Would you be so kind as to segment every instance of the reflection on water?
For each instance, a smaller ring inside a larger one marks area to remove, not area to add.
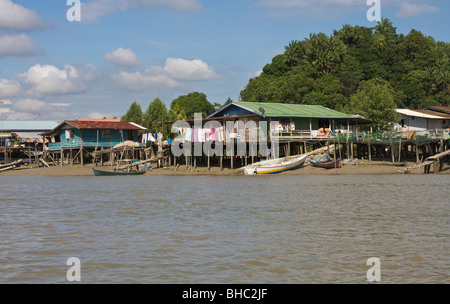
[[[287,176],[191,177],[179,176],[101,177],[0,177],[3,191],[0,201],[0,283],[65,283],[68,257],[78,257],[81,261],[81,278],[84,283],[366,283],[367,258],[378,257],[381,261],[381,282],[386,283],[449,283],[449,177],[444,175],[310,176]]]

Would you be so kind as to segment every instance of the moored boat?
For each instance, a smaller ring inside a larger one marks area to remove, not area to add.
[[[147,172],[143,170],[141,171],[128,171],[130,172],[122,171],[110,171],[98,170],[94,168],[92,168],[95,175],[96,176],[114,176],[133,175],[142,175],[146,173]]]
[[[16,168],[16,167],[20,167],[23,163],[24,161],[22,159],[9,163],[5,163],[7,164],[0,165],[0,171],[3,171]]]
[[[274,159],[258,162],[250,165],[243,168],[246,175],[250,175],[259,174],[274,174],[279,173],[285,171],[301,168],[304,164],[308,154],[304,154],[302,155],[293,156],[287,157]]]
[[[358,158],[354,158],[352,159],[346,159],[341,162],[342,165],[354,165],[358,164]]]
[[[312,160],[310,160],[311,165],[317,167],[325,168],[329,169],[334,168],[340,168],[341,163],[340,159],[332,159],[329,157],[319,157],[319,158]]]

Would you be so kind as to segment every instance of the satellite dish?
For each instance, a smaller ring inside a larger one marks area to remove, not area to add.
[[[259,110],[260,111],[263,116],[265,112],[264,108],[260,107]]]

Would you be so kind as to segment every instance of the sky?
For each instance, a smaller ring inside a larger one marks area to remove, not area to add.
[[[346,24],[373,27],[377,22],[368,20],[367,11],[379,3],[382,17],[390,19],[399,33],[408,34],[412,28],[441,41],[449,42],[450,1],[446,0],[320,0],[127,0],[83,0],[79,1],[55,0],[0,0],[0,120],[47,120],[60,121],[81,118],[121,117],[136,100],[144,112],[155,98],[160,98],[168,108],[175,98],[193,92],[204,92],[210,102],[222,104],[229,98],[238,102],[240,93],[246,86],[250,78],[257,76],[266,64],[293,40],[302,40],[310,34],[322,32],[329,35]]]

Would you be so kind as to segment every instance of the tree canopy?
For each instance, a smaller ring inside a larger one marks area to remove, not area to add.
[[[140,124],[142,123],[143,115],[143,113],[140,105],[135,101],[131,104],[131,105],[126,114],[122,116],[121,120],[123,121],[132,122]]]
[[[329,36],[323,33],[311,34],[302,41],[292,40],[285,48],[284,53],[275,56],[272,61],[264,66],[260,75],[250,79],[247,85],[240,93],[242,101],[308,104],[317,104],[348,113],[354,113],[365,109],[367,114],[383,121],[383,116],[371,112],[363,106],[378,107],[377,101],[389,107],[423,108],[428,105],[450,105],[450,61],[450,45],[446,42],[436,41],[413,28],[408,35],[398,34],[390,19],[383,19],[373,27],[352,26],[347,24]],[[380,93],[387,101],[375,95]],[[390,115],[390,119],[396,118]]]
[[[159,124],[168,120],[168,114],[167,109],[164,103],[159,98],[155,98],[149,105],[144,115],[144,123],[145,127],[155,133],[160,132],[164,133],[168,131],[166,125]]]
[[[205,93],[193,92],[186,95],[180,96],[172,101],[170,109],[171,113],[177,113],[183,110],[186,117],[186,119],[194,119],[194,113],[202,113],[202,117],[205,118],[209,115],[213,113],[215,110],[214,106],[208,101]]]

